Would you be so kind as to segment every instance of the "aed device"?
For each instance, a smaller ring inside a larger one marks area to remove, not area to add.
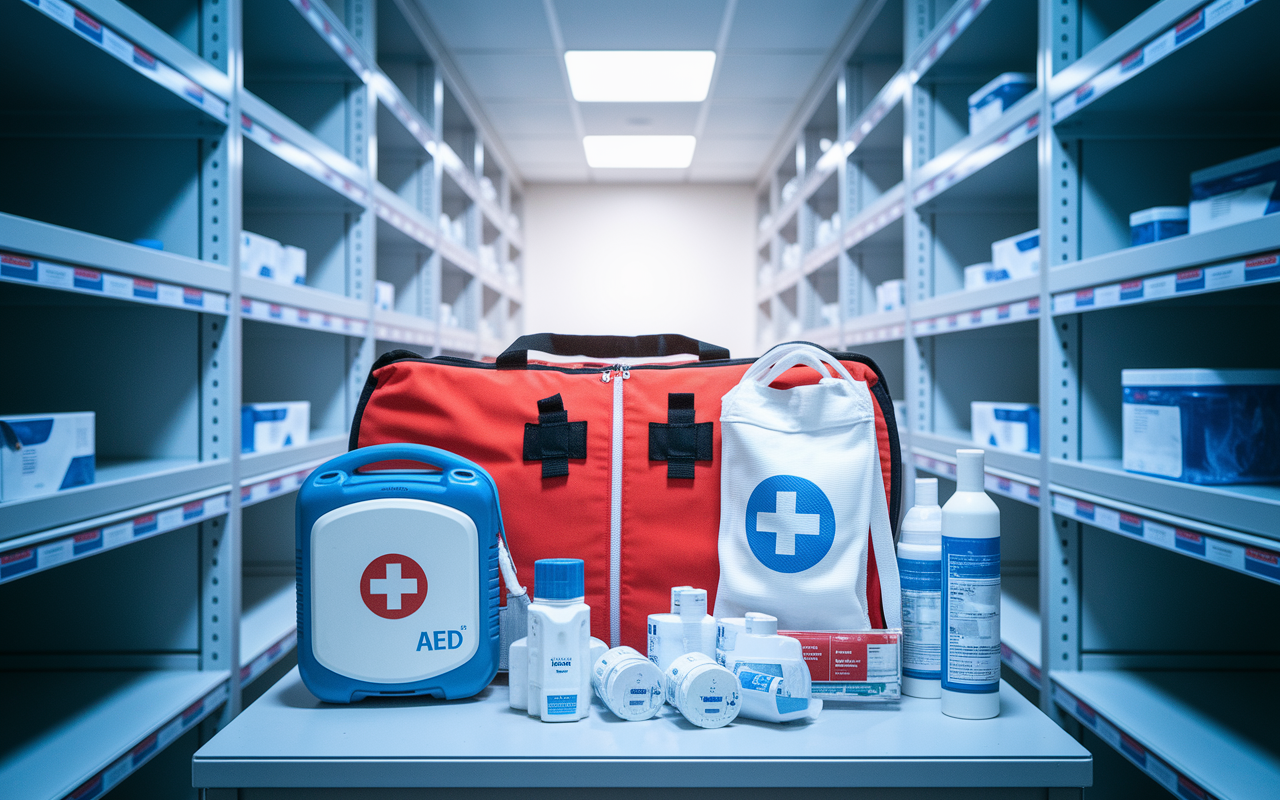
[[[320,465],[303,483],[296,502],[296,551],[298,607],[298,658],[301,677],[309,690],[323,702],[348,703],[372,696],[430,695],[444,700],[473,696],[492,681],[499,665],[499,542],[503,529],[496,487],[490,475],[477,464],[444,450],[416,444],[385,444],[356,449]]]

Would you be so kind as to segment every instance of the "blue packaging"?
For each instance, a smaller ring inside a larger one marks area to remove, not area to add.
[[[496,487],[490,475],[477,464],[444,450],[416,444],[387,444],[357,449],[327,462],[312,472],[299,491],[296,508],[299,673],[308,689],[323,702],[348,703],[370,696],[428,695],[444,699],[470,698],[491,683],[499,665],[499,538],[503,531]],[[374,464],[378,471],[360,471]]]
[[[1122,371],[1123,399],[1123,469],[1195,484],[1267,483],[1280,481],[1280,370],[1132,369]]]
[[[1022,73],[1004,73],[995,78],[968,98],[969,118],[969,130],[971,134],[984,128],[996,120],[1019,100],[1035,89],[1036,80],[1034,75]]]
[[[1132,213],[1129,218],[1131,237],[1131,247],[1168,239],[1188,234],[1189,208],[1182,206],[1180,207],[1155,207]]]

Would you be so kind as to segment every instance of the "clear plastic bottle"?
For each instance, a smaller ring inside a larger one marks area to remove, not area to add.
[[[584,565],[582,559],[543,559],[535,562],[534,598],[528,609],[528,713],[547,722],[577,721],[588,716],[591,701],[590,608],[584,602]]]
[[[948,716],[969,719],[987,719],[999,715],[1000,647],[1000,517],[998,508],[984,490],[984,451],[962,449],[957,451],[957,490],[942,509],[941,591],[943,632],[942,647],[941,711]]]
[[[939,698],[941,690],[941,509],[937,504],[938,482],[933,478],[918,478],[915,482],[915,503],[903,520],[897,551],[902,594],[903,623],[902,690],[905,695],[923,698]]]

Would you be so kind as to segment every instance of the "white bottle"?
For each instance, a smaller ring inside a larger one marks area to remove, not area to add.
[[[576,721],[588,715],[591,701],[590,608],[584,602],[584,568],[582,559],[543,559],[535,562],[534,598],[528,609],[528,713],[547,722]]]
[[[528,636],[517,639],[510,645],[508,659],[509,704],[512,709],[527,710],[529,704],[528,697],[529,689],[528,660]],[[594,663],[609,649],[607,644],[595,637],[591,637],[589,641],[590,663]]]
[[[714,618],[707,614],[707,590],[685,586],[672,588],[671,613],[649,614],[647,627],[648,637],[648,656],[663,672],[676,657],[692,652],[700,652],[714,658],[716,645],[716,624]]]
[[[811,675],[804,659],[801,644],[796,638],[777,635],[778,623],[777,617],[757,612],[748,612],[745,616],[745,632],[736,636],[736,646],[725,654],[725,667],[736,674],[744,670],[775,675],[784,679],[786,683],[788,696],[809,698],[812,690]]]
[[[903,668],[902,691],[906,695],[923,698],[939,698],[941,690],[941,508],[937,505],[938,484],[935,478],[918,478],[915,482],[915,504],[903,519],[897,550],[901,585],[903,626],[902,663]]]
[[[942,509],[941,587],[943,632],[942,647],[941,711],[948,716],[969,719],[987,719],[999,715],[1000,647],[1000,525],[998,508],[984,491],[984,454],[982,450],[961,449],[957,451],[957,490]]]
[[[722,617],[717,622],[717,633],[715,661],[725,667],[727,659],[736,648],[737,637],[746,632],[746,622],[745,617]]]
[[[597,695],[613,713],[624,720],[633,721],[646,720],[656,715],[662,708],[665,698],[665,682],[663,673],[649,660],[633,648],[622,646],[603,653],[595,660],[592,672],[592,683]]]
[[[719,728],[732,722],[740,712],[739,683],[737,677],[703,653],[694,652],[679,656],[674,660],[665,672],[666,701],[675,707],[691,723],[702,728]]]

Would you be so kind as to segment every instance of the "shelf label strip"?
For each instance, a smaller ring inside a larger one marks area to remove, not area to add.
[[[311,329],[362,337],[367,334],[369,324],[367,320],[317,312],[288,305],[270,303],[245,297],[241,297],[241,315],[246,318]]]
[[[133,748],[106,768],[83,783],[67,797],[76,800],[92,800],[107,793],[154,756],[227,701],[230,687],[224,682]]]
[[[1040,310],[1039,297],[1013,303],[972,310],[972,311],[915,321],[911,324],[915,336],[926,336],[938,333],[1012,323],[1037,318]]]
[[[1005,643],[1001,643],[1001,660],[1016,673],[1034,685],[1038,687],[1041,679],[1041,673],[1039,669],[1011,648]]]
[[[1216,0],[1204,6],[1158,35],[1145,45],[1126,55],[1068,94],[1053,103],[1052,110],[1053,123],[1059,122],[1145,70],[1154,64],[1240,12],[1259,0]]]
[[[143,303],[224,314],[229,312],[228,298],[225,294],[80,267],[0,251],[0,281],[39,286],[60,290]]]
[[[1054,314],[1064,314],[1153,301],[1169,297],[1190,295],[1227,290],[1239,287],[1280,281],[1280,250],[1207,267],[1191,269],[1057,294],[1052,297]]]
[[[316,467],[323,461],[315,465],[284,475],[242,486],[240,493],[241,507],[252,505],[282,494],[297,490]]]
[[[911,80],[915,81],[935,63],[969,26],[981,11],[989,4],[990,0],[971,0],[950,23],[936,35],[928,50],[912,65]]]
[[[986,491],[997,494],[1032,505],[1038,505],[1040,498],[1039,487],[1022,481],[988,473],[984,473],[984,487]],[[913,457],[914,463],[919,469],[955,480],[957,472],[955,463],[916,453]]]
[[[1177,797],[1189,800],[1202,800],[1213,796],[1197,783],[1154,754],[1132,736],[1126,733],[1087,704],[1077,698],[1057,683],[1053,682],[1053,701],[1071,716],[1087,727],[1132,763]]]
[[[273,644],[250,663],[242,667],[239,674],[239,679],[242,686],[251,682],[260,676],[284,655],[295,648],[297,641],[297,632],[295,627],[285,636]]]
[[[367,81],[369,74],[374,71],[358,53],[358,46],[354,38],[337,20],[327,8],[321,8],[322,4],[308,0],[290,0],[290,2],[343,61],[363,80]]]
[[[880,342],[901,340],[905,335],[905,323],[897,324],[852,332],[846,337],[849,345],[857,345]]]
[[[62,0],[25,0],[49,17],[156,83],[223,122],[228,121],[228,106],[223,100],[145,49],[136,45],[86,12]]]
[[[1280,584],[1280,552],[1258,547],[1251,547],[1207,534],[1174,526],[1160,521],[1121,511],[1054,492],[1052,498],[1054,513],[1115,533],[1274,583]]]
[[[418,242],[432,249],[436,248],[440,237],[436,231],[424,222],[415,219],[411,216],[403,213],[388,202],[378,199],[375,203],[375,211],[378,216],[403,233]]]
[[[366,187],[332,169],[319,158],[303,148],[283,138],[246,114],[241,114],[241,128],[245,136],[294,167],[316,179],[355,202],[362,205],[367,203],[369,193]]]
[[[375,323],[374,329],[375,333],[375,338],[381,341],[389,341],[426,346],[431,346],[435,338],[431,332],[397,326]]]
[[[878,213],[863,221],[854,220],[849,228],[849,232],[843,246],[847,249],[856,246],[904,215],[904,202],[897,201]]]
[[[0,584],[15,580],[54,567],[225,514],[228,507],[229,496],[225,492],[199,500],[174,506],[119,522],[74,533],[33,546],[0,552]]]
[[[1040,114],[1036,113],[1019,122],[991,143],[973,150],[962,157],[951,167],[912,191],[912,200],[915,205],[919,205],[937,196],[956,184],[1002,157],[1036,136],[1039,130]]]

